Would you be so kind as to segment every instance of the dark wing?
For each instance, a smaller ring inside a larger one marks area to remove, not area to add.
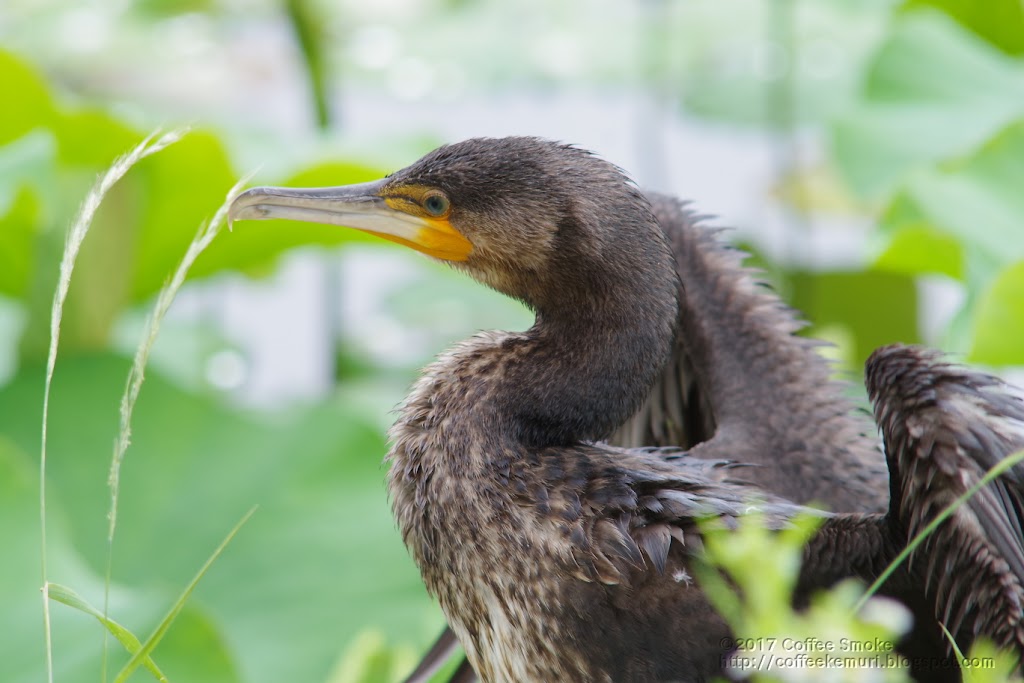
[[[762,465],[748,473],[750,480],[766,491],[798,503],[818,502],[835,511],[884,512],[888,487],[886,469],[870,424],[845,395],[842,384],[831,379],[829,363],[816,352],[821,343],[794,334],[805,325],[759,278],[758,273],[742,265],[744,254],[721,241],[721,230],[710,228],[680,200],[666,195],[646,193],[672,247],[681,283],[679,315],[674,353],[642,409],[615,433],[609,442],[628,448],[644,446],[677,446],[689,449],[694,457],[728,459]]]
[[[811,592],[853,575],[871,582],[899,550],[884,514],[852,513],[833,515],[796,505],[743,483],[748,467],[722,460],[700,460],[657,449],[622,450],[596,445],[544,451],[522,477],[532,485],[550,493],[545,500],[561,502],[550,510],[551,520],[566,526],[555,535],[571,540],[574,552],[563,568],[581,580],[566,583],[561,596],[551,601],[574,614],[587,614],[587,621],[568,637],[586,661],[595,662],[615,680],[633,680],[630,672],[641,671],[640,680],[679,680],[690,676],[703,681],[720,674],[723,653],[721,642],[732,634],[699,585],[692,584],[692,564],[701,553],[702,539],[698,519],[717,518],[728,528],[755,509],[771,528],[783,528],[798,512],[825,516],[823,525],[807,546],[796,598],[805,601]],[[943,651],[935,636],[923,643],[931,648],[912,651],[915,656],[937,656]]]
[[[823,523],[806,545],[794,599],[796,607],[806,606],[813,593],[853,576],[869,584],[879,577],[905,544],[905,536],[889,515],[877,513],[824,513],[790,503],[742,482],[744,466],[724,461],[700,460],[684,457],[672,464],[673,454],[633,450],[612,454],[586,453],[591,475],[580,508],[598,513],[581,516],[579,529],[568,537],[577,539],[572,565],[585,586],[629,583],[629,609],[608,615],[615,642],[631,640],[644,661],[658,673],[653,680],[676,679],[680,673],[721,660],[722,651],[714,644],[731,633],[698,587],[690,585],[690,564],[703,546],[697,519],[715,517],[729,527],[755,507],[770,528],[782,528],[798,513],[822,514]],[[879,593],[902,601],[913,612],[913,631],[900,641],[899,652],[909,660],[913,679],[934,683],[960,681],[959,671],[929,665],[948,655],[948,645],[934,616],[947,609],[950,599],[938,589],[927,595],[925,585],[942,581],[946,568],[919,563],[916,567],[901,565],[883,585]],[[984,623],[972,622],[975,629],[1005,645],[1019,634],[1019,605],[1005,613],[1003,586],[997,582],[996,588],[980,599],[991,618]],[[955,570],[969,572],[972,580],[986,573],[986,561],[965,551]],[[601,600],[602,590],[577,586],[569,590],[581,611]],[[604,666],[611,667],[626,654],[620,650]],[[942,542],[953,549],[963,538],[959,536]],[[572,516],[562,509],[556,513],[571,524]],[[598,650],[586,654],[597,662],[603,653]],[[567,463],[553,463],[557,471],[568,470]],[[975,596],[965,597],[970,607]],[[660,464],[649,459],[660,456]],[[957,638],[968,645],[971,639]]]
[[[778,498],[744,481],[748,466],[726,460],[694,459],[678,449],[621,449],[600,444],[544,449],[533,461],[519,465],[526,505],[542,498],[549,507],[549,516],[561,527],[560,534],[569,539],[575,550],[572,566],[566,568],[585,581],[612,585],[627,581],[630,574],[665,573],[675,546],[686,555],[701,546],[696,521],[715,517],[731,528],[740,516],[758,510],[771,528],[780,528],[798,512],[828,515]]]
[[[917,535],[959,496],[980,482],[986,473],[1010,455],[1024,449],[1024,405],[996,378],[944,363],[937,352],[907,346],[890,346],[877,350],[867,363],[867,383],[883,438],[893,481],[890,515],[901,523],[909,539]],[[925,591],[935,607],[935,616],[955,637],[964,651],[980,633],[1004,647],[1024,648],[1024,538],[1021,519],[1024,514],[1024,465],[1016,464],[988,483],[952,514],[911,556],[911,566],[924,567]]]

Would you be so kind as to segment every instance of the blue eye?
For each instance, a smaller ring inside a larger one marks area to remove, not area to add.
[[[443,195],[439,193],[429,195],[424,201],[423,205],[427,212],[435,216],[439,216],[443,215],[448,211],[450,203],[448,199]]]

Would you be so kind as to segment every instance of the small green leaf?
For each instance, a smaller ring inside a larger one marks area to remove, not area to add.
[[[974,336],[968,360],[989,365],[1024,365],[1024,279],[1024,260],[1001,271],[991,286],[981,297],[976,310],[974,325]]]
[[[104,616],[102,612],[95,608],[70,588],[58,584],[50,583],[47,588],[50,599],[78,610],[94,617],[133,655],[137,654],[142,648],[142,644],[133,633],[115,621]],[[157,680],[165,683],[169,680],[149,656],[145,656],[142,660],[143,665],[150,671]]]
[[[155,630],[141,647],[132,656],[115,678],[114,683],[124,683],[135,669],[149,659],[149,656],[165,635],[200,581],[242,527],[257,509],[253,507],[241,519],[221,542],[189,583]]]

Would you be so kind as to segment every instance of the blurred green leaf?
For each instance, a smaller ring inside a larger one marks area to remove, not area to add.
[[[962,160],[945,164],[913,175],[902,192],[894,199],[904,211],[911,207],[932,226],[960,241],[964,248],[981,250],[989,261],[1002,265],[1024,258],[1024,193],[1020,192],[1024,185],[1024,117],[997,134],[976,152]],[[887,213],[887,223],[901,218],[898,210]]]
[[[243,526],[251,517],[255,510],[253,506],[228,533],[175,600],[163,618],[152,633],[140,647],[131,653],[131,657],[121,669],[114,679],[114,683],[125,683],[135,670],[148,662],[152,653],[160,644],[184,609],[199,583],[205,576]]]
[[[138,212],[131,223],[134,258],[131,265],[132,277],[130,300],[136,302],[144,300],[158,291],[181,259],[200,225],[211,217],[236,179],[223,146],[216,137],[207,132],[194,131],[172,147],[144,160],[125,180],[131,194],[123,200],[135,204]]]
[[[101,168],[107,167],[113,159],[125,153],[136,145],[143,139],[144,135],[107,113],[97,109],[84,109],[58,113],[53,127],[58,137],[60,148],[60,160],[62,164]]]
[[[386,640],[379,631],[365,631],[356,637],[330,674],[325,683],[379,683],[397,680],[404,674],[413,669],[418,662],[416,655],[408,649],[397,649],[388,647]]]
[[[145,618],[115,610],[110,615],[139,634],[152,626],[222,537],[224,529],[255,503],[261,508],[201,582],[190,605],[209,626],[193,634],[177,623],[154,656],[171,680],[197,680],[198,676],[175,677],[190,637],[202,638],[211,653],[205,680],[219,680],[210,672],[225,671],[248,683],[290,680],[323,681],[348,642],[365,628],[378,628],[392,641],[422,647],[442,624],[394,527],[384,490],[383,439],[379,433],[347,415],[346,405],[331,402],[274,418],[230,410],[213,399],[180,391],[151,371],[135,412],[133,443],[123,467],[119,523],[114,549],[114,585],[137,591],[159,588],[160,602],[145,601]],[[119,358],[80,356],[60,363],[55,377],[49,450],[51,496],[64,507],[70,536],[94,573],[105,564],[108,495],[106,477],[127,361]],[[28,450],[37,449],[41,375],[39,368],[26,370],[0,392],[0,430]],[[62,639],[56,650],[64,683],[95,680],[95,669],[69,671],[71,654],[91,662],[98,648],[90,641],[70,651]],[[0,534],[15,526],[24,535],[38,511],[38,502],[28,495],[23,505],[0,520]],[[26,608],[0,612],[0,633],[19,629],[18,615],[38,610],[38,591],[30,590],[17,599]],[[43,658],[18,659],[26,676],[2,680],[40,680]],[[96,602],[95,593],[55,570],[53,577]],[[40,628],[31,630],[28,651],[40,651]],[[64,633],[64,620],[80,616],[73,612],[55,623],[55,633]],[[85,633],[99,632],[91,620]],[[179,636],[178,650],[166,651]]]
[[[964,668],[964,683],[1020,683],[1021,679],[1019,665],[1016,658],[1009,651],[999,651],[993,643],[987,639],[982,638],[975,641],[967,655],[971,665]]]
[[[54,118],[55,110],[43,78],[24,62],[8,52],[0,50],[0,92],[5,93],[3,110],[0,119],[0,146],[18,138],[36,128],[48,126]]]
[[[182,14],[208,12],[216,8],[215,0],[133,0],[133,6],[142,13],[154,17],[169,17]]]
[[[24,299],[30,312],[20,348],[23,360],[42,357],[47,341],[48,313],[63,234],[93,178],[144,136],[102,109],[60,109],[52,102],[44,80],[12,55],[0,51],[0,88],[20,95],[7,101],[0,123],[0,242],[0,265],[8,265],[0,275],[0,292]],[[199,226],[210,217],[236,179],[222,142],[209,132],[195,132],[174,147],[141,163],[105,199],[83,248],[69,295],[63,332],[64,350],[100,350],[108,346],[112,325],[127,305],[145,300],[156,293],[180,259]],[[231,268],[252,275],[266,274],[283,251],[304,244],[331,245],[368,238],[355,231],[308,224],[246,224],[244,230],[221,236],[197,262],[189,277],[203,278]],[[325,163],[298,174],[283,184],[328,185],[364,181],[384,175],[383,171],[356,164]]]
[[[242,681],[236,661],[237,651],[225,624],[215,617],[209,610],[193,601],[185,607],[177,617],[173,626],[160,643],[156,655],[172,683],[238,683]],[[162,607],[166,608],[173,596],[173,589],[169,587],[162,594]]]
[[[811,656],[829,653],[838,658],[855,657],[849,643],[889,643],[880,654],[885,655],[911,625],[911,615],[906,608],[891,600],[875,598],[862,610],[855,607],[865,592],[863,586],[854,580],[847,580],[811,596],[810,605],[800,611],[793,611],[793,595],[806,542],[821,523],[821,519],[809,515],[797,516],[780,532],[767,529],[761,516],[749,513],[738,520],[738,528],[731,531],[713,519],[701,524],[708,564],[694,562],[693,569],[709,598],[728,623],[738,639],[747,641],[736,651],[740,658],[729,663],[734,678],[740,675],[760,683],[826,680],[847,683],[859,683],[865,679],[863,664],[831,668],[824,672],[811,661],[793,661],[791,642],[803,642]],[[904,683],[909,680],[908,670],[897,665],[878,668],[871,680]]]
[[[852,370],[859,373],[866,359],[875,348],[894,342],[915,343],[919,341],[917,322],[917,290],[912,278],[898,273],[869,270],[861,272],[830,272],[816,273],[800,271],[789,274],[787,282],[791,305],[800,310],[817,326],[841,325],[848,329],[854,340],[853,359],[855,366]]]
[[[839,119],[833,129],[833,147],[837,162],[854,190],[864,197],[875,198],[889,194],[910,171],[940,160],[971,152],[1014,119],[1024,114],[1024,62],[1007,57],[960,27],[946,15],[932,11],[919,11],[900,16],[870,66],[860,103]]]
[[[329,128],[331,123],[331,115],[328,98],[328,80],[325,56],[326,43],[323,17],[317,3],[307,0],[284,0],[284,7],[299,46],[304,62],[307,81],[309,88],[317,125],[322,130]]]
[[[982,3],[975,0],[905,0],[903,7],[909,9],[924,7],[933,7],[943,11],[990,43],[1011,54],[1024,54],[1024,5],[1018,0],[986,0]]]
[[[963,248],[955,238],[936,230],[928,223],[919,222],[907,224],[898,228],[892,236],[885,251],[874,263],[874,269],[910,275],[926,273],[943,274],[955,279],[963,279],[965,270]]]
[[[36,129],[0,147],[0,213],[7,213],[15,196],[25,188],[31,188],[33,192],[42,197],[50,198],[55,189],[57,145],[53,135],[44,129]]]
[[[976,310],[974,325],[974,337],[968,360],[989,365],[1024,365],[1024,268],[1024,260],[1003,270],[995,279],[992,285],[981,297]]]
[[[22,188],[15,197],[6,215],[0,217],[0,293],[16,297],[20,297],[24,295],[29,282],[31,259],[35,234],[38,229],[42,210],[41,203],[35,194],[27,188]]]

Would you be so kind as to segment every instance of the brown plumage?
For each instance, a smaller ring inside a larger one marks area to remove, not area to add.
[[[867,364],[866,380],[878,424],[885,438],[886,454],[893,480],[891,510],[911,538],[917,535],[942,510],[967,491],[1004,458],[1024,448],[1024,406],[1018,397],[1009,394],[998,379],[943,363],[938,352],[895,346],[877,350]],[[934,604],[935,616],[954,635],[963,652],[979,633],[1004,646],[1024,647],[1024,592],[1024,537],[1021,520],[1024,513],[1024,466],[1016,464],[971,497],[912,554],[909,562],[924,574],[926,598]]]
[[[856,410],[839,383],[831,379],[828,363],[816,352],[817,342],[794,334],[804,325],[759,278],[757,273],[742,266],[743,253],[721,241],[721,230],[707,227],[682,201],[667,195],[649,192],[645,194],[672,252],[677,274],[679,306],[671,355],[641,408],[607,440],[611,444],[629,448],[675,446],[688,449],[688,456],[718,458],[727,452],[733,460],[759,465],[743,471],[742,478],[773,494],[801,503],[816,503],[834,511],[884,511],[888,495],[888,475],[872,424]],[[407,679],[406,683],[425,681],[458,649],[458,641],[446,630]],[[730,435],[728,446],[713,438],[719,426]]]
[[[451,262],[478,280],[523,301],[537,313],[537,323],[524,333],[482,333],[457,346],[428,368],[406,401],[393,430],[388,483],[400,529],[431,593],[435,595],[483,681],[705,681],[720,670],[727,628],[691,577],[689,566],[700,546],[694,518],[711,515],[728,520],[744,513],[753,497],[775,527],[800,508],[747,482],[766,467],[738,467],[733,456],[771,465],[782,453],[792,453],[792,470],[755,476],[810,498],[841,491],[840,482],[850,475],[857,500],[873,493],[876,476],[843,403],[824,394],[822,411],[809,414],[813,426],[801,432],[800,416],[751,420],[757,401],[798,395],[801,369],[771,362],[771,341],[792,339],[793,318],[760,348],[743,337],[718,339],[679,298],[678,257],[668,246],[650,202],[612,166],[578,149],[530,138],[468,141],[439,149],[377,184],[318,191],[252,190],[238,199],[232,213],[238,218],[284,215],[346,224],[383,234]],[[896,495],[890,515],[852,513],[829,518],[808,546],[798,598],[850,574],[871,580],[906,541],[906,531],[937,510],[904,505]],[[697,403],[713,418],[699,422],[700,459],[674,449],[625,449],[600,442],[641,409],[673,356],[677,323],[697,329],[687,348]],[[920,579],[939,579],[936,566],[920,561],[897,572],[883,589],[921,610],[952,600],[937,582],[924,589]],[[1000,563],[1005,544],[990,551],[992,574],[1005,579],[1003,589],[979,596],[969,609],[990,615],[1014,594],[1014,585]],[[1006,504],[972,526],[959,524],[938,545],[983,539],[1005,525]],[[733,292],[720,288],[722,310],[745,316],[780,316],[776,302],[768,298],[745,310]],[[1015,629],[975,618],[969,623],[1004,644],[1014,643]],[[912,647],[938,648],[934,619],[918,625]],[[816,463],[815,437],[837,443],[840,463]],[[791,483],[806,472],[820,479],[815,492]],[[955,411],[963,406],[954,402],[937,409]],[[835,431],[818,426],[838,418]],[[906,368],[931,367],[927,358]],[[883,358],[880,366],[905,372]]]
[[[679,307],[673,353],[641,409],[609,441],[626,447],[675,446],[686,448],[691,456],[717,458],[728,452],[731,459],[756,465],[744,477],[771,493],[799,503],[817,503],[832,511],[880,512],[886,508],[888,476],[872,424],[852,405],[841,384],[833,380],[828,362],[816,352],[821,342],[794,334],[805,325],[754,272],[741,264],[744,254],[721,241],[721,230],[708,227],[682,202],[665,194],[646,194],[673,253],[679,281]]]

